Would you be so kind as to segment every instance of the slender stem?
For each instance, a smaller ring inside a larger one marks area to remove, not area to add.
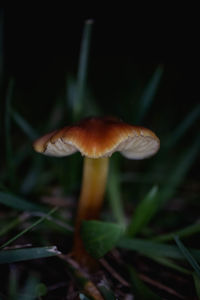
[[[99,216],[103,202],[107,177],[108,169],[108,158],[103,158],[93,159],[85,157],[84,159],[83,178],[78,210],[77,214],[75,230],[74,245],[73,254],[75,258],[81,265],[85,265],[86,267],[90,268],[89,264],[92,264],[92,259],[89,255],[84,248],[80,235],[81,221],[86,220],[97,219]]]

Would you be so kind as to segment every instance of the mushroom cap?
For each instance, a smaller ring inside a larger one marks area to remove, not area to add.
[[[149,157],[156,153],[160,146],[159,138],[150,130],[143,127],[130,125],[112,117],[99,118],[94,117],[92,118],[88,118],[73,126],[68,126],[45,135],[34,142],[33,146],[36,151],[45,154],[45,155],[61,157],[70,155],[78,151],[80,151],[82,155],[91,158],[110,157],[114,152],[118,151],[127,158],[132,159],[141,159]]]

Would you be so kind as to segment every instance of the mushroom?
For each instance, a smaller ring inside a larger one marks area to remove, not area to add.
[[[158,151],[160,144],[159,138],[150,130],[143,127],[129,125],[113,117],[106,117],[102,118],[96,117],[88,118],[73,126],[67,126],[62,129],[54,131],[42,137],[35,141],[33,146],[36,151],[49,156],[55,156],[60,157],[70,155],[78,151],[84,156],[83,179],[76,221],[73,253],[76,260],[82,265],[92,264],[92,259],[85,250],[80,235],[81,222],[84,220],[98,219],[101,210],[107,178],[109,157],[115,152],[118,151],[124,156],[129,159],[133,159],[137,160],[146,158],[151,156]]]

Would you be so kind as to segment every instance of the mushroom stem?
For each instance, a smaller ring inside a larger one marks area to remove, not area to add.
[[[108,164],[109,158],[107,157],[94,159],[92,158],[84,157],[83,178],[78,210],[75,228],[74,245],[73,254],[76,260],[82,265],[86,265],[89,269],[91,267],[87,264],[92,264],[93,259],[89,255],[84,248],[83,243],[80,236],[80,232],[81,222],[85,220],[97,219],[99,216],[103,202],[106,184],[108,169]]]

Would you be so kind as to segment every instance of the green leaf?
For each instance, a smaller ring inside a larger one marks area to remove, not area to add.
[[[130,276],[130,280],[131,282],[134,295],[135,296],[134,299],[139,300],[141,299],[146,300],[161,300],[161,298],[157,295],[153,293],[150,288],[141,281],[136,272],[132,267],[128,267],[129,274]]]
[[[113,248],[115,247],[123,232],[124,231],[123,227],[117,224],[107,222],[97,221],[83,221],[81,228],[81,236],[86,249],[93,257],[98,259],[102,257],[109,251]]]
[[[14,208],[18,210],[29,211],[46,211],[46,209],[39,205],[23,199],[23,198],[11,194],[6,192],[0,192],[0,203],[1,203],[7,206]]]
[[[38,247],[32,248],[20,249],[4,250],[0,251],[0,264],[11,263],[22,261],[30,260],[35,259],[49,257],[54,256],[59,254],[61,253],[57,250],[56,246],[50,246],[48,247]]]
[[[133,214],[132,219],[129,225],[127,232],[127,234],[131,237],[135,236],[139,231],[146,226],[154,215],[157,210],[158,206],[158,189],[155,185],[144,198],[138,205],[135,210]]]
[[[142,239],[134,238],[135,239],[125,238],[123,237],[118,241],[117,246],[121,248],[124,248],[130,250],[136,251],[146,256],[150,256],[156,257],[154,256],[161,257],[167,257],[175,259],[183,259],[185,258],[183,254],[180,251],[177,246],[159,243],[154,242]],[[194,249],[190,249],[191,252],[197,261],[200,261],[200,250]]]
[[[187,260],[193,268],[200,279],[200,267],[196,260],[190,252],[184,245],[181,241],[178,236],[174,236],[175,241],[179,248],[182,253]]]

